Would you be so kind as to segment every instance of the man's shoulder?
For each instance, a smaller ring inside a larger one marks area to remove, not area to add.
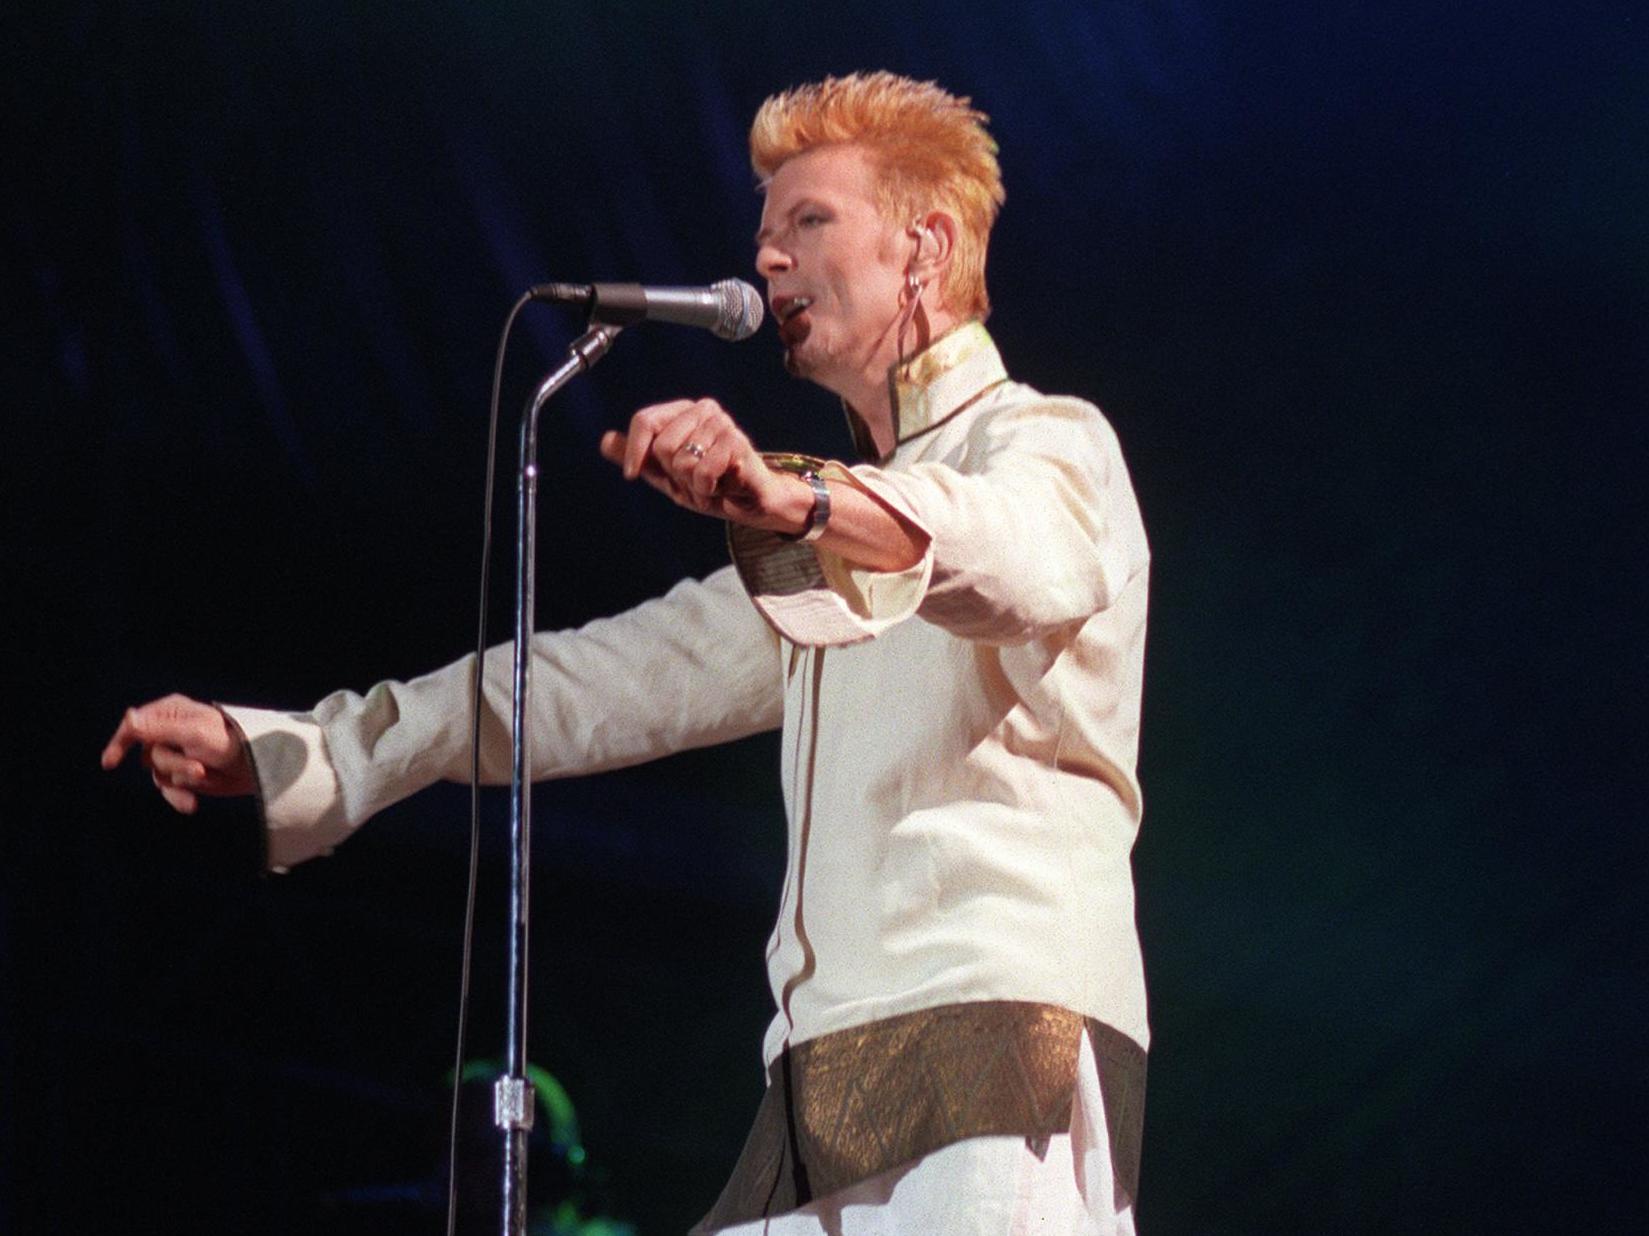
[[[1048,393],[1010,378],[983,396],[966,420],[967,430],[994,436],[1000,433],[1071,432],[1096,438],[1113,450],[1118,448],[1117,435],[1113,425],[1096,403],[1080,396]]]

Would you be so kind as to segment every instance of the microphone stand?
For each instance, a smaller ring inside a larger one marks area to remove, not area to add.
[[[541,382],[530,399],[521,423],[517,516],[517,587],[514,636],[511,805],[510,826],[512,840],[508,991],[507,1070],[494,1084],[494,1123],[503,1133],[502,1203],[501,1214],[503,1236],[526,1236],[527,1137],[533,1122],[533,1091],[526,1074],[528,923],[530,856],[530,764],[527,732],[531,681],[530,644],[534,627],[537,464],[537,430],[539,413],[551,397],[576,375],[593,367],[608,351],[622,327],[604,324],[593,326],[569,346],[567,359]]]

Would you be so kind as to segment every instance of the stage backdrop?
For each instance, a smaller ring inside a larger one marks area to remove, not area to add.
[[[1009,192],[990,260],[994,334],[1019,379],[1100,402],[1122,437],[1155,549],[1137,881],[1155,1027],[1140,1214],[1145,1233],[1636,1230],[1644,1130],[1641,729],[1646,240],[1645,18],[1630,5],[1415,3],[897,4],[177,3],[59,0],[0,17],[4,148],[5,793],[0,832],[0,1231],[430,1232],[457,988],[465,794],[440,789],[385,813],[333,857],[272,880],[255,874],[256,822],[243,805],[174,818],[136,769],[100,776],[96,754],[123,706],[175,688],[211,699],[289,706],[444,664],[472,642],[488,380],[503,311],[526,284],[547,279],[702,283],[750,271],[758,205],[743,130],[766,93],[831,72],[883,67],[943,82],[992,114]],[[582,1119],[588,1204],[653,1234],[679,1232],[713,1201],[761,1091],[762,951],[783,865],[776,743],[767,738],[538,793],[531,1057],[563,1081]],[[616,478],[594,444],[643,402],[713,394],[767,447],[845,452],[840,408],[783,375],[772,329],[740,346],[658,325],[634,329],[547,414],[544,432],[541,624],[577,625],[723,563],[721,529]],[[503,810],[488,799],[472,1056],[500,1051]],[[506,374],[507,419],[581,324],[568,310],[530,312]],[[492,596],[504,631],[510,562],[501,551]],[[553,1162],[534,1197],[566,1183]]]

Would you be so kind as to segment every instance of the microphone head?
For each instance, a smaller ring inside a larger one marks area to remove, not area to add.
[[[712,285],[711,290],[718,299],[719,314],[717,323],[712,327],[713,333],[726,340],[741,341],[753,335],[761,325],[764,317],[763,301],[760,295],[750,284],[738,279],[725,279]]]

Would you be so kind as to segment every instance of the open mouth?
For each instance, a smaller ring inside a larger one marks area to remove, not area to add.
[[[812,305],[812,298],[804,296],[791,298],[782,298],[775,303],[774,307],[776,319],[781,326],[789,321]]]

